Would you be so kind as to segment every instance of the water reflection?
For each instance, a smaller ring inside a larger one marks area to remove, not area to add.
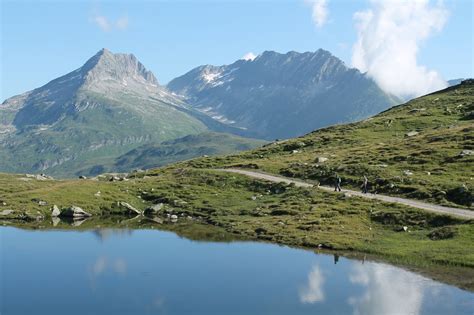
[[[192,241],[168,232],[150,230],[96,229],[89,232],[68,232],[55,230],[47,232],[28,231],[0,227],[2,263],[1,275],[3,296],[0,300],[0,312],[7,314],[63,314],[63,309],[74,310],[76,314],[144,314],[155,313],[178,314],[317,314],[472,314],[474,294],[434,281],[396,267],[368,261],[364,263],[333,255],[316,254],[312,252],[268,244],[247,242],[224,243]],[[209,235],[200,229],[196,235]],[[56,299],[50,299],[52,291]],[[70,298],[72,291],[75,299]]]
[[[93,232],[97,237],[102,242],[112,237],[123,236],[121,237],[126,237],[131,236],[133,230],[132,229],[114,228],[103,228],[101,229],[95,229]]]
[[[92,275],[96,277],[108,270],[122,275],[126,273],[127,269],[127,265],[126,260],[122,258],[110,259],[104,256],[99,256],[93,264],[92,263],[91,269]]]
[[[349,281],[363,288],[363,294],[354,295],[349,298],[349,302],[354,308],[354,315],[365,314],[369,315],[390,314],[420,314],[425,289],[430,286],[433,286],[433,282],[419,275],[405,271],[401,269],[384,264],[368,263],[362,264],[354,261],[351,273],[349,275]]]
[[[312,267],[310,274],[308,276],[308,282],[307,287],[300,291],[300,298],[301,302],[313,304],[314,303],[320,302],[324,300],[324,294],[323,287],[325,279],[321,270],[319,266],[317,265]]]

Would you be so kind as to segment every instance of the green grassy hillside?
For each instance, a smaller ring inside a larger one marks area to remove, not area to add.
[[[148,169],[163,166],[177,161],[190,159],[195,157],[204,156],[222,155],[251,149],[261,146],[266,143],[265,141],[239,137],[228,134],[209,132],[190,135],[184,137],[164,142],[160,144],[150,144],[139,147],[130,151],[116,159],[114,165],[109,169],[124,172],[139,168]]]
[[[471,80],[445,90],[413,100],[405,104],[393,108],[364,121],[321,129],[296,139],[274,142],[260,149],[226,157],[193,160],[185,166],[200,168],[209,168],[239,166],[259,169],[268,172],[298,178],[317,181],[331,186],[336,172],[342,177],[343,186],[359,189],[365,174],[369,179],[371,191],[427,201],[439,204],[474,209],[474,81]]]

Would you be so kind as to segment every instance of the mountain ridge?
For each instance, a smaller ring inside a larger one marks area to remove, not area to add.
[[[398,103],[398,99],[383,92],[374,81],[355,69],[347,67],[342,61],[326,50],[320,49],[315,52],[300,53],[293,51],[282,54],[272,51],[265,51],[253,60],[238,60],[232,64],[219,66],[205,65],[197,67],[169,82],[166,86],[176,94],[182,96],[189,103],[202,112],[222,122],[256,132],[259,136],[266,139],[279,138],[287,138],[300,135],[320,127],[342,122],[358,120],[380,111]]]

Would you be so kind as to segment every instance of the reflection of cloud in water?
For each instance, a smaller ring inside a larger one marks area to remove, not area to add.
[[[302,303],[308,303],[312,304],[318,302],[320,302],[324,300],[323,284],[325,279],[319,266],[313,266],[312,270],[308,276],[308,283],[306,287],[300,291],[300,299]]]
[[[97,259],[94,263],[91,268],[92,275],[94,276],[98,276],[109,269],[113,271],[118,274],[125,274],[127,269],[127,265],[125,260],[121,258],[118,258],[114,260],[110,261],[105,256],[101,256],[97,258]]]
[[[102,257],[98,257],[98,258],[95,262],[92,267],[92,272],[94,276],[100,275],[105,269],[106,267],[107,262],[106,257],[100,256]]]
[[[363,295],[349,298],[349,302],[354,308],[354,314],[371,314],[375,315],[384,314],[420,314],[424,291],[427,286],[426,279],[420,276],[392,266],[382,264],[368,263],[363,264],[359,263],[354,263],[354,268],[348,279],[353,283],[361,285],[367,288]]]
[[[115,272],[121,274],[125,274],[126,272],[127,267],[126,262],[122,259],[116,259],[114,263],[114,268]]]

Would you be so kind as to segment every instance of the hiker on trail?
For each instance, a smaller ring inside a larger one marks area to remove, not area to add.
[[[341,191],[341,179],[337,173],[335,176],[335,190],[333,191]]]
[[[365,194],[369,193],[368,192],[368,179],[365,174],[364,176],[362,188],[362,192]]]

